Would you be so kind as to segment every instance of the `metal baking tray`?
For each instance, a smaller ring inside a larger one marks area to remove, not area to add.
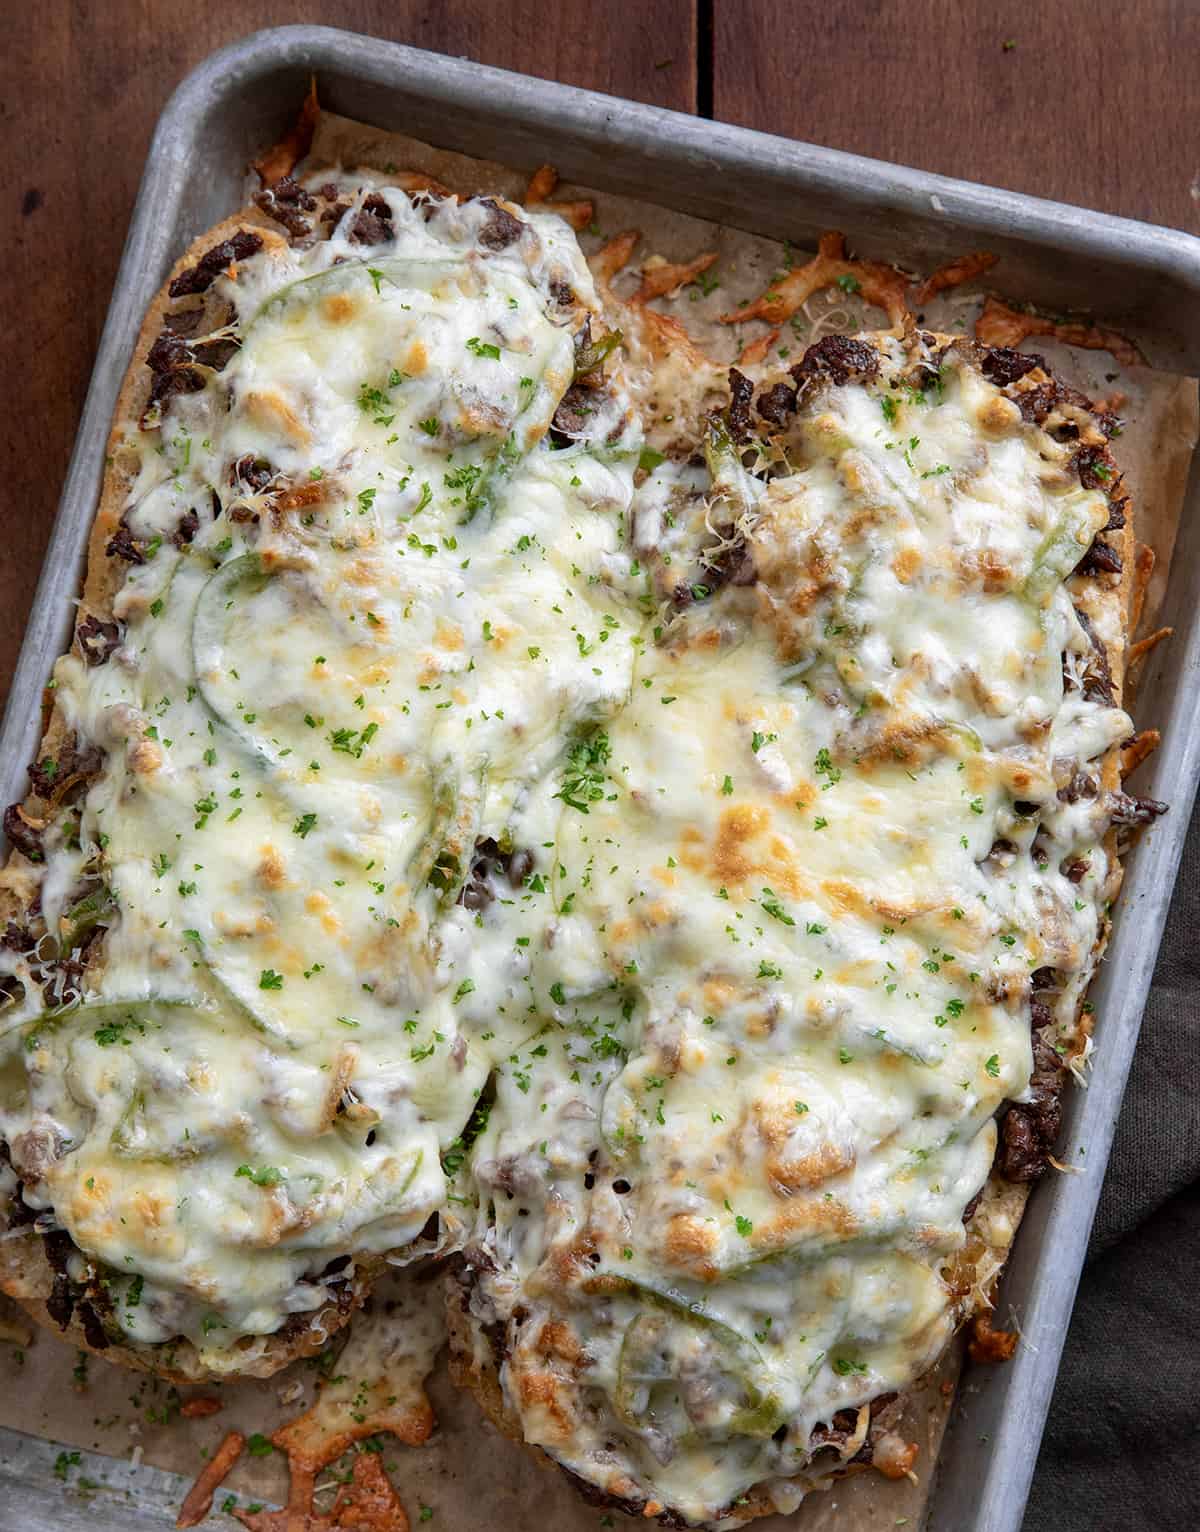
[[[929,266],[966,248],[987,247],[1002,256],[1005,289],[1015,297],[1059,311],[1085,300],[1105,320],[1134,334],[1155,366],[1200,373],[1200,240],[1176,232],[903,168],[322,27],[290,26],[257,33],[210,56],[177,90],[158,121],[0,738],[0,802],[18,797],[37,742],[41,687],[68,639],[116,396],[144,310],[175,258],[191,239],[241,204],[245,164],[289,126],[314,70],[328,109],[465,153],[531,168],[550,156],[565,178],[802,245],[828,226],[842,227],[862,254]],[[1136,704],[1139,722],[1160,726],[1166,739],[1138,787],[1173,805],[1132,856],[1107,961],[1092,991],[1099,1019],[1090,1088],[1068,1092],[1065,1155],[1086,1145],[1087,1175],[1060,1176],[1037,1187],[1016,1243],[998,1308],[1016,1313],[1025,1341],[1010,1365],[966,1371],[939,1461],[925,1532],[1016,1532],[1020,1522],[1200,771],[1200,469],[1195,462],[1162,617],[1177,634],[1151,657]],[[96,1458],[110,1484],[87,1507],[69,1506],[52,1474],[53,1448],[18,1432],[0,1431],[0,1528],[31,1532],[68,1527],[148,1528],[170,1526],[184,1481],[158,1471]]]

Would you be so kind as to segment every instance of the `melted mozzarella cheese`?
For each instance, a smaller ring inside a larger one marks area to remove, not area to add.
[[[235,1345],[325,1301],[321,1273],[335,1256],[411,1258],[436,1212],[442,1248],[473,1242],[476,1320],[506,1326],[505,1396],[528,1438],[609,1491],[712,1520],[751,1487],[806,1467],[816,1424],[912,1381],[938,1356],[958,1317],[943,1271],[994,1156],[996,1110],[1030,1079],[1029,974],[1047,964],[1085,980],[1108,867],[1097,805],[1059,800],[1056,788],[1130,730],[1126,715],[1064,687],[1062,656],[1088,647],[1062,581],[1108,513],[965,360],[948,359],[935,398],[881,407],[885,384],[826,387],[800,410],[791,473],[765,481],[734,463],[664,463],[634,485],[641,426],[618,387],[581,438],[553,448],[545,432],[573,373],[573,333],[596,300],[580,252],[555,219],[532,218],[522,239],[499,253],[480,246],[481,207],[437,202],[428,218],[389,191],[397,238],[365,254],[342,230],[306,249],[265,250],[222,281],[241,345],[228,367],[146,433],[126,520],[155,550],[116,597],[125,641],[107,666],[63,659],[55,675],[66,722],[109,752],[83,819],[115,902],[96,985],[81,1007],[28,1024],[1,1123],[8,1139],[48,1127],[66,1146],[36,1190],[81,1247],[113,1273],[117,1316],[136,1339],[188,1335],[214,1367],[237,1365]],[[682,613],[658,610],[675,570],[705,556],[713,525],[735,526],[757,575],[753,586],[701,587]],[[61,908],[79,856],[59,845],[46,871]],[[460,1138],[486,1085],[491,1111],[469,1150]],[[553,295],[565,272],[581,301],[566,313]],[[189,509],[201,520],[191,544],[171,540]],[[1037,822],[1052,854],[1029,855]]]
[[[115,1272],[145,1278],[115,1314],[141,1340],[185,1334],[218,1366],[238,1337],[268,1332],[329,1296],[318,1276],[332,1257],[405,1250],[437,1211],[453,1230],[439,1155],[459,1132],[490,1071],[490,1049],[461,1022],[462,978],[442,957],[441,925],[454,919],[453,899],[435,885],[439,858],[468,864],[476,836],[496,832],[559,760],[563,728],[616,709],[626,696],[637,617],[617,616],[610,594],[635,454],[621,446],[550,451],[543,433],[573,371],[572,333],[586,309],[560,313],[548,284],[565,273],[587,302],[591,282],[576,249],[562,249],[555,219],[535,220],[515,249],[494,254],[478,244],[481,210],[446,203],[428,223],[397,193],[395,246],[368,255],[339,234],[306,250],[266,251],[223,285],[236,310],[241,349],[205,391],[173,401],[161,432],[147,433],[125,519],[154,555],[132,569],[114,604],[126,638],[113,662],[94,670],[69,657],[57,667],[58,696],[68,724],[108,748],[107,768],[85,811],[119,915],[108,928],[101,981],[84,1006],[34,1030],[24,1054],[32,1088],[8,1102],[7,1135],[50,1121],[69,1146],[39,1189],[83,1248]],[[170,536],[189,508],[200,513],[199,535],[176,549]]]
[[[504,1387],[526,1435],[608,1492],[714,1520],[750,1488],[807,1468],[818,1423],[912,1382],[943,1349],[957,1317],[942,1269],[963,1242],[963,1210],[988,1176],[1001,1103],[1023,1095],[1030,1073],[1029,975],[1047,964],[1083,978],[1098,934],[1097,894],[1108,877],[1103,815],[1059,802],[1063,765],[1094,759],[1131,728],[1124,712],[1064,691],[1062,653],[1078,646],[1079,627],[1061,581],[1107,513],[1102,497],[1074,488],[1019,427],[992,449],[978,421],[997,393],[965,365],[945,367],[935,402],[880,411],[881,388],[832,388],[807,410],[792,456],[804,466],[757,489],[742,524],[759,578],[755,590],[691,603],[640,656],[629,703],[607,728],[604,790],[585,814],[562,814],[555,839],[557,899],[603,938],[588,990],[561,984],[537,1068],[528,1049],[501,1066],[497,1102],[473,1169],[490,1203],[480,1235],[499,1264],[474,1297],[478,1320],[510,1319]],[[664,464],[634,497],[635,536],[669,590],[683,549],[676,528],[696,490],[696,468]],[[1064,523],[1077,545],[1043,591],[1039,572]],[[565,1317],[584,1352],[574,1377],[552,1360]],[[1078,885],[1061,868],[1081,857],[1089,868]],[[1049,841],[1030,855],[1036,821]]]

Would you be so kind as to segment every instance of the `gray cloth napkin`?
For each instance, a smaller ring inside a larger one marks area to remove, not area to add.
[[[1023,1526],[1024,1532],[1122,1532],[1148,1527],[1158,1532],[1196,1532],[1200,1527],[1200,1325],[1196,1291],[1200,1278],[1200,818],[1199,813],[1192,822],[1143,1024]]]

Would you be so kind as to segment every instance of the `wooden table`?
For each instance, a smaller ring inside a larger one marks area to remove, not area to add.
[[[50,527],[153,124],[171,89],[207,52],[256,28],[287,22],[318,21],[800,138],[1200,232],[1200,165],[1186,103],[1194,98],[1193,70],[1200,51],[1200,9],[1188,0],[1138,0],[1122,7],[1085,0],[981,6],[956,0],[846,0],[834,7],[793,0],[378,0],[96,0],[50,1],[9,24],[0,69],[0,198],[10,226],[7,257],[0,269],[0,311],[8,325],[2,394],[3,557],[0,561],[0,703],[5,695]]]
[[[169,93],[184,74],[213,49],[256,28],[288,22],[318,21],[820,143],[1200,232],[1200,164],[1196,152],[1193,70],[1200,53],[1200,8],[1191,0],[1059,0],[1051,7],[1024,0],[844,0],[833,6],[797,0],[255,0],[71,0],[49,0],[8,23],[0,69],[0,196],[10,231],[0,290],[7,339],[0,424],[4,494],[0,516],[0,698],[3,702],[50,528],[152,127]]]

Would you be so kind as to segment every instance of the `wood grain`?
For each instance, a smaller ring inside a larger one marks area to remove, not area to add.
[[[0,266],[0,312],[8,321],[0,396],[0,655],[0,701],[3,705],[61,487],[150,136],[163,103],[183,75],[215,48],[263,26],[317,21],[682,110],[696,109],[695,0],[644,0],[616,7],[620,25],[600,24],[591,0],[556,0],[552,15],[535,0],[204,0],[191,6],[143,0],[55,0],[7,21],[0,59],[0,199],[9,232],[7,258]]]
[[[791,0],[560,0],[551,11],[538,0],[217,0],[186,7],[158,0],[55,0],[9,23],[0,64],[0,198],[9,222],[8,258],[0,267],[0,310],[9,322],[0,392],[0,470],[6,490],[0,511],[0,703],[5,695],[58,496],[150,133],[167,95],[183,74],[215,47],[265,25],[321,21],[684,110],[707,109],[727,120],[1200,231],[1200,191],[1193,70],[1200,53],[1200,7],[1187,0],[1138,0],[1121,7],[1071,0],[1047,8],[1016,0],[986,8],[945,0],[844,0],[836,8]]]
[[[1195,125],[1200,99],[1195,70],[1200,53],[1200,8],[1191,0],[1135,0],[1123,5],[1066,0],[1048,6],[1010,0],[987,6],[955,0],[845,0],[834,6],[794,0],[713,0],[712,99],[716,118],[866,155],[1200,232],[1200,140]]]

